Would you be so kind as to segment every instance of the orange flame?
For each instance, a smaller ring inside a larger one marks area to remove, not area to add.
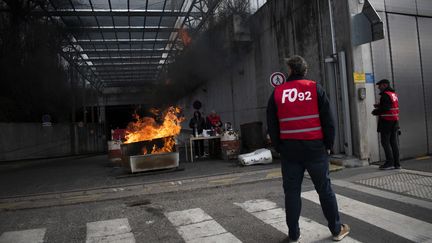
[[[174,136],[179,135],[181,128],[181,122],[184,121],[184,118],[179,116],[181,109],[177,107],[170,107],[162,113],[162,123],[158,123],[154,118],[150,117],[145,117],[141,118],[136,114],[134,114],[134,119],[137,121],[129,123],[126,129],[126,139],[125,143],[130,143],[142,141],[146,141],[161,138],[163,138],[164,142],[164,146],[161,148],[156,147],[156,144],[150,153],[152,154],[157,153],[172,152],[175,144]],[[156,109],[152,109],[151,113],[155,115],[159,115],[160,111]],[[147,154],[148,152],[146,148],[142,150],[143,154]]]
[[[179,36],[185,46],[187,46],[191,43],[192,39],[189,35],[187,31],[184,29],[179,29]]]
[[[165,137],[167,138],[163,138],[164,144],[164,146],[160,148],[157,147],[156,144],[154,144],[151,152],[148,152],[146,147],[143,147],[142,149],[142,153],[143,155],[150,154],[166,153],[174,151],[173,150],[173,148],[175,144],[175,140],[174,137]]]

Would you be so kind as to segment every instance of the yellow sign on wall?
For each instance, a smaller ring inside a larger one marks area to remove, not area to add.
[[[354,83],[365,83],[366,81],[366,76],[364,72],[354,72],[353,75],[354,79]]]

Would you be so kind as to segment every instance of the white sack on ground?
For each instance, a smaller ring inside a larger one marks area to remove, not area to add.
[[[241,164],[245,165],[262,164],[267,164],[272,163],[272,155],[270,150],[266,149],[259,149],[251,153],[243,154],[239,155],[238,158]]]

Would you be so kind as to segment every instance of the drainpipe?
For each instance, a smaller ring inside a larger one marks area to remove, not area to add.
[[[348,157],[353,155],[352,142],[351,120],[350,116],[349,99],[348,85],[346,65],[346,61],[345,52],[341,51],[338,55],[339,67],[339,71],[340,71],[339,75],[341,88],[342,100],[342,106],[344,134],[344,141],[345,153]]]
[[[339,78],[335,69],[335,78],[339,79],[339,83],[341,90],[341,96],[342,100],[341,109],[343,123],[343,144],[345,155],[349,156],[353,156],[352,142],[351,121],[350,117],[349,102],[348,95],[349,97],[347,75],[345,53],[344,51],[337,53],[336,49],[335,34],[333,16],[332,4],[332,0],[328,0],[329,13],[331,33],[332,50],[332,54],[330,58],[326,58],[326,62],[330,63],[334,63],[339,69]],[[337,113],[340,111],[335,111],[333,112]],[[342,139],[340,135],[338,139]],[[338,108],[335,106],[336,110]]]
[[[233,72],[231,68],[230,75],[230,79],[231,93],[232,109],[233,118],[233,122],[232,127],[235,128],[236,126],[236,119],[235,108],[236,110],[235,106],[234,89]]]
[[[336,50],[335,35],[334,29],[333,16],[333,12],[331,2],[333,1],[329,0],[328,1],[329,12],[330,22],[331,33],[332,51],[332,55],[336,54]]]

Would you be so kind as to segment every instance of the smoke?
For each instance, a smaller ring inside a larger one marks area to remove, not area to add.
[[[162,82],[163,86],[159,87],[158,93],[159,103],[165,103],[174,101],[183,95],[190,92],[198,87],[203,83],[215,76],[220,72],[230,63],[225,62],[229,54],[223,47],[223,40],[216,40],[221,39],[221,35],[217,33],[205,33],[198,38],[192,39],[192,43],[179,55],[175,58],[175,62],[169,65],[168,72],[164,74]]]
[[[208,30],[196,36],[192,35],[192,39],[191,44],[184,49],[175,59],[174,63],[170,64],[168,71],[162,78],[169,81],[159,88],[156,93],[159,103],[167,103],[174,102],[185,95],[190,93],[204,83],[219,75],[229,69],[232,65],[238,59],[240,52],[244,51],[244,47],[239,47],[233,40],[233,15],[240,16],[245,22],[249,15],[248,11],[249,7],[247,0],[234,1],[226,0],[219,6],[217,13],[213,16],[211,24]]]

